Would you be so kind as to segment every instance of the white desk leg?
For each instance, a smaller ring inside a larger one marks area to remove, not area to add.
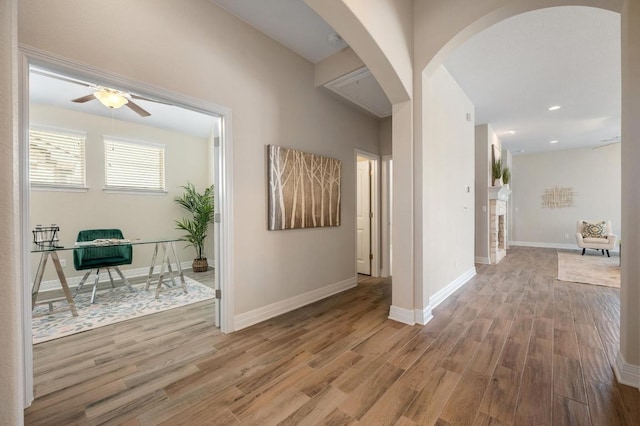
[[[59,258],[56,251],[52,251],[51,256],[59,279],[70,309],[73,316],[78,316],[74,301],[71,295],[66,278],[63,271]]]
[[[161,269],[156,290],[155,298],[157,299],[159,296],[163,278],[165,265],[167,254],[167,250],[166,243],[162,243],[161,242],[163,251],[162,256]]]
[[[32,289],[32,309],[34,308],[45,269],[50,252],[46,251],[41,253],[41,257],[34,281]]]
[[[182,288],[184,293],[187,294],[186,282],[185,281],[183,272],[181,267],[180,260],[178,257],[174,242],[170,242],[170,247],[174,257],[175,258],[178,271],[181,282]]]
[[[151,264],[149,270],[148,276],[145,288],[145,292],[149,290],[151,280],[154,268],[155,268],[155,263],[158,251],[158,244],[156,241],[154,251],[152,258]]]
[[[171,248],[171,242],[169,242],[168,245],[166,252],[166,256],[165,259],[170,278],[171,278],[172,286],[175,287],[177,286],[175,279],[175,275],[173,269],[171,265],[171,260],[170,256],[172,251],[170,250]]]

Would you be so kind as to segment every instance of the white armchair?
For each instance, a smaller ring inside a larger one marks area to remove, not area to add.
[[[611,221],[600,221],[578,220],[577,223],[577,227],[576,238],[578,246],[582,248],[582,255],[584,255],[586,249],[589,248],[599,250],[601,250],[604,256],[605,251],[610,258],[609,250],[614,249],[617,239],[617,235],[612,234],[612,230]]]

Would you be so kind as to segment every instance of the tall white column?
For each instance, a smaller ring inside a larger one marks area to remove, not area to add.
[[[414,244],[413,209],[414,204],[413,193],[413,148],[412,121],[413,111],[411,100],[393,105],[392,131],[393,149],[393,175],[392,236],[392,242],[393,252],[392,257],[393,271],[392,304],[389,317],[394,320],[410,324],[415,324],[414,311]]]

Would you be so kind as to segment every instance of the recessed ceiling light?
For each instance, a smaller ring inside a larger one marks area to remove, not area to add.
[[[548,108],[549,111],[553,111],[557,110],[561,108],[561,106],[557,105],[553,106],[552,106]]]
[[[559,142],[558,140],[554,140],[550,141],[551,144],[555,144]]]
[[[507,133],[512,134],[516,134],[517,130],[518,129],[510,129],[512,130],[508,130]]]

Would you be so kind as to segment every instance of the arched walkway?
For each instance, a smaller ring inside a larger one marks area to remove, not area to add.
[[[470,2],[462,0],[439,2],[386,0],[377,3],[375,8],[354,0],[330,0],[322,7],[319,0],[304,0],[338,30],[375,76],[393,103],[394,207],[394,254],[394,279],[391,318],[407,323],[429,320],[429,301],[448,285],[448,281],[439,281],[450,254],[458,249],[455,239],[443,241],[437,252],[423,252],[423,235],[433,235],[435,223],[426,220],[426,211],[434,207],[450,208],[428,189],[442,182],[425,181],[426,172],[443,167],[428,150],[440,142],[432,140],[425,118],[429,80],[449,53],[473,35],[500,21],[525,12],[556,6],[578,6],[597,7],[621,13],[622,18],[623,92],[622,137],[625,141],[622,146],[622,224],[627,260],[640,256],[640,228],[636,225],[640,217],[640,195],[634,183],[640,179],[640,173],[631,168],[640,158],[640,144],[633,143],[634,136],[640,133],[640,123],[634,123],[630,118],[640,113],[640,81],[634,79],[640,72],[640,31],[629,23],[640,21],[640,5],[630,0],[539,0],[496,2],[489,0]],[[640,387],[640,316],[637,307],[640,302],[640,266],[623,261],[621,298],[622,308],[620,354],[617,367],[618,380]],[[413,67],[410,100],[404,98],[400,87],[409,88],[407,74],[405,52],[409,52]],[[379,15],[383,10],[387,15],[386,25]],[[407,23],[407,10],[414,18]]]

